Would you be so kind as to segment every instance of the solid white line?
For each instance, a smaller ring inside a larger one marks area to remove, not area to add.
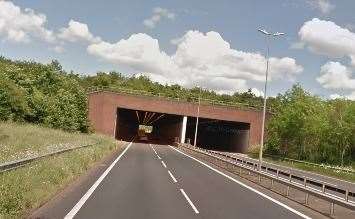
[[[244,187],[250,190],[267,199],[279,205],[296,214],[306,219],[311,219],[311,218],[304,214],[276,200],[249,186],[243,183],[224,173],[218,170],[199,160],[171,146],[170,146],[172,149],[198,162],[208,168],[223,176]]]
[[[166,163],[165,165],[164,161],[161,161],[161,162],[165,169],[166,167],[167,169]]]
[[[168,170],[168,172],[170,176],[174,182],[175,184],[177,181],[175,177],[174,177],[172,173]]]
[[[132,142],[130,142],[123,152],[118,156],[104,172],[96,181],[90,188],[82,197],[78,202],[64,218],[65,219],[72,219],[78,212],[92,194],[99,185],[108,174],[115,165],[126,152],[130,147],[132,144]]]
[[[192,208],[196,214],[199,214],[199,212],[195,206],[187,195],[184,191],[183,189],[180,189],[181,192]]]
[[[157,154],[158,159],[161,159],[161,157]]]

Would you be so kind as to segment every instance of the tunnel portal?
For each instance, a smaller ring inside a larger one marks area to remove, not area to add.
[[[166,144],[171,144],[177,140],[175,139],[180,137],[182,122],[182,117],[177,115],[165,114],[161,113],[144,111],[119,108],[117,110],[116,132],[115,135],[117,139],[121,139],[127,141],[134,139],[137,141],[149,142],[153,143]],[[152,127],[152,131],[149,133],[139,128],[140,125],[148,127]]]
[[[154,112],[121,108],[117,108],[116,117],[115,137],[122,140],[129,141],[133,140],[141,142],[146,142],[158,144],[171,144],[182,141],[189,143],[194,144],[197,117],[185,117],[186,122],[184,124],[184,116]],[[249,144],[249,137],[250,123],[245,123],[203,118],[199,118],[196,145],[203,148],[222,151],[237,152],[245,152]],[[152,129],[149,131],[145,131],[148,129]]]

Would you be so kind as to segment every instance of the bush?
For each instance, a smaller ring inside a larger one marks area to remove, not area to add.
[[[48,127],[58,128],[70,131],[75,131],[88,132],[89,126],[87,119],[87,101],[85,89],[80,84],[81,79],[63,71],[59,63],[55,61],[47,65],[31,62],[15,62],[0,57],[0,120],[4,120],[22,121],[47,125]]]
[[[296,159],[311,161],[311,162],[337,164],[341,165],[348,164],[354,159],[355,115],[355,103],[347,100],[339,100],[325,101],[304,91],[299,85],[295,85],[294,87],[283,95],[277,97],[277,104],[275,108],[276,113],[270,120],[268,124],[268,130],[267,153],[281,155]]]

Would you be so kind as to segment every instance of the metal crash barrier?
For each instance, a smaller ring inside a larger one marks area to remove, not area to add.
[[[287,197],[290,195],[290,188],[300,191],[304,193],[304,204],[310,207],[309,202],[309,195],[329,202],[329,214],[334,216],[334,205],[338,205],[353,211],[355,210],[355,202],[349,199],[349,197],[355,197],[354,191],[350,191],[350,188],[346,188],[305,176],[295,174],[291,171],[287,171],[277,165],[267,166],[262,166],[262,170],[258,171],[258,163],[255,159],[218,152],[200,148],[184,144],[180,144],[179,146],[186,150],[193,151],[212,158],[220,164],[230,165],[239,169],[237,173],[241,176],[243,171],[247,171],[248,175],[253,174],[257,177],[257,182],[260,184],[263,178],[269,180],[270,182],[268,189],[273,189],[275,182],[276,182],[285,186],[286,190],[283,195]],[[328,190],[342,194],[342,196],[336,195],[326,191]]]

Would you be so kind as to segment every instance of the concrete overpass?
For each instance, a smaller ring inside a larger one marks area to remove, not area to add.
[[[130,140],[133,136],[137,135],[139,125],[150,125],[154,130],[148,135],[150,142],[159,143],[171,143],[175,141],[185,142],[189,139],[193,144],[198,104],[194,103],[179,101],[174,101],[162,98],[119,93],[104,91],[97,91],[89,94],[89,119],[96,132],[116,137],[117,139]],[[262,112],[257,110],[249,109],[239,109],[235,107],[201,104],[199,116],[200,115],[197,144],[202,147],[223,151],[244,152],[248,146],[258,144],[260,140]]]

